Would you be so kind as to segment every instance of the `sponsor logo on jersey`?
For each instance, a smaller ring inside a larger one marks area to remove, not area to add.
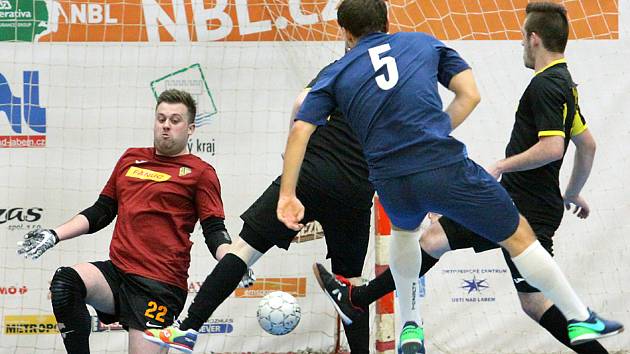
[[[4,335],[26,335],[49,334],[59,334],[55,317],[51,314],[45,315],[4,315]]]
[[[126,174],[127,177],[135,178],[145,180],[150,180],[158,182],[163,182],[168,180],[172,177],[168,174],[164,173],[136,167],[132,165],[129,169]]]

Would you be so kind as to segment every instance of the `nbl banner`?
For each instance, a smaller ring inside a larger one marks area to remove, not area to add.
[[[336,0],[267,0],[263,1],[245,0],[190,0],[130,0],[120,1],[100,0],[85,2],[69,0],[0,0],[0,41],[77,42],[176,42],[239,41],[325,41],[336,40],[340,37],[336,19]],[[419,31],[433,33],[440,39],[498,40],[519,39],[526,0],[464,2],[460,0],[420,1],[390,0],[390,32],[405,31]],[[571,37],[575,39],[618,39],[618,8],[616,0],[576,0],[564,2],[573,18]]]

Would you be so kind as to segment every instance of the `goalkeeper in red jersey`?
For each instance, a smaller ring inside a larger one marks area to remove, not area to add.
[[[84,210],[65,223],[53,229],[39,229],[29,232],[19,244],[18,254],[36,259],[59,242],[103,229],[117,217],[109,253],[109,260],[60,267],[55,273],[50,286],[52,306],[67,352],[73,354],[90,353],[89,338],[91,330],[91,319],[86,304],[94,307],[100,320],[105,323],[120,322],[129,333],[129,353],[164,353],[168,351],[142,339],[142,331],[149,328],[160,328],[170,325],[182,310],[187,296],[187,279],[192,243],[189,239],[196,222],[200,219],[206,244],[215,258],[221,259],[231,241],[224,225],[224,213],[219,181],[213,167],[190,153],[187,148],[188,139],[195,129],[196,104],[190,94],[177,90],[167,90],[159,96],[155,110],[154,127],[154,146],[149,148],[129,148],[119,159],[109,179],[94,205]]]

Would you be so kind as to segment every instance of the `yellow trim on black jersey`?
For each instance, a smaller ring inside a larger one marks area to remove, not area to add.
[[[588,126],[586,125],[584,125],[577,129],[572,128],[571,133],[571,137],[574,137],[581,134],[588,129]]]
[[[538,133],[538,137],[556,136],[560,136],[565,137],[565,132],[560,130],[547,130],[545,131],[539,131]]]
[[[579,106],[579,94],[577,88],[578,87],[574,87],[572,91],[573,91],[573,95],[575,100],[575,112],[570,131],[570,136],[573,137],[578,135],[584,132],[588,128],[585,120],[581,113]]]
[[[565,63],[567,63],[566,58],[561,58],[563,59],[560,59],[553,61],[539,71],[535,72],[535,76],[541,73],[549,68],[558,64]]]
[[[579,112],[580,111],[576,111],[572,125],[570,133],[570,136],[573,137],[578,135],[584,132],[588,127],[587,125],[582,118]]]

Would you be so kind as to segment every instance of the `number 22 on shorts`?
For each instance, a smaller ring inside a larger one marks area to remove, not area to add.
[[[381,54],[391,50],[389,43],[387,43],[367,49],[375,72],[385,65],[387,72],[387,79],[384,74],[378,75],[375,79],[378,86],[383,90],[388,90],[394,87],[398,81],[399,76],[395,59],[390,56],[380,56]]]
[[[159,322],[164,323],[164,316],[165,316],[167,312],[167,308],[165,306],[159,305],[154,301],[149,301],[147,305],[147,309],[145,312],[145,317],[154,319]]]

